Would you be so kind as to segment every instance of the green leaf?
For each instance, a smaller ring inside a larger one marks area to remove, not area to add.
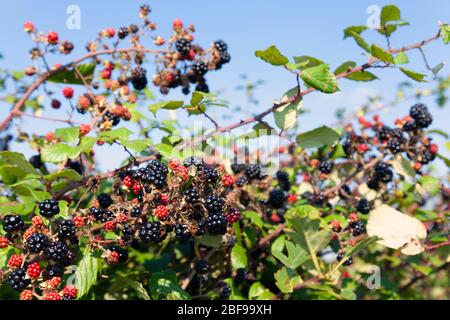
[[[405,52],[401,51],[394,57],[394,62],[396,65],[403,64],[407,64],[409,61],[409,59]]]
[[[122,140],[121,138],[120,143],[121,144],[131,150],[138,153],[144,150],[150,145],[152,144],[152,140],[151,139],[135,140]]]
[[[19,168],[25,172],[31,174],[40,175],[38,171],[26,160],[23,154],[17,152],[7,151],[4,151],[0,152],[0,159],[4,161],[5,164],[7,164],[15,166]]]
[[[334,93],[339,90],[337,83],[336,78],[334,74],[330,72],[328,64],[322,64],[320,65],[303,70],[300,76],[305,83],[312,87],[313,87],[322,92],[327,93]]]
[[[82,259],[78,263],[75,274],[75,284],[78,292],[77,293],[78,298],[83,297],[97,281],[97,276],[101,263],[101,259],[94,256],[92,252],[87,247],[84,251]]]
[[[399,174],[406,177],[413,177],[417,174],[413,168],[408,160],[404,158],[401,154],[397,154],[392,161],[392,165],[395,171]]]
[[[68,217],[69,212],[68,205],[67,201],[63,200],[60,200],[59,203],[59,207],[60,211],[59,214],[54,217],[56,218],[60,218],[67,219]]]
[[[82,179],[80,174],[72,169],[63,169],[54,173],[50,174],[44,176],[45,179],[51,181],[55,180],[59,178],[66,178],[73,181],[79,181]]]
[[[440,72],[439,71],[446,65],[442,62],[440,63],[431,69],[432,72],[434,76],[438,76],[436,75]]]
[[[106,142],[112,142],[119,139],[128,140],[129,136],[133,133],[128,129],[123,127],[122,128],[106,131],[100,133],[99,138],[105,141]]]
[[[178,284],[178,280],[174,271],[165,271],[152,274],[149,284],[152,298],[156,300],[160,299],[173,300],[186,300],[190,298],[189,294],[182,290]]]
[[[323,61],[314,57],[308,56],[294,56],[293,58],[295,62],[298,66],[298,69],[302,70],[320,65],[325,63]]]
[[[450,41],[450,25],[446,24],[443,24],[440,29],[440,33],[443,40],[445,44],[448,44]]]
[[[204,98],[205,97],[205,93],[204,92],[194,91],[192,94],[192,96],[190,102],[191,105],[194,106],[198,105]]]
[[[252,284],[249,289],[248,294],[248,299],[251,300],[256,300],[254,299],[261,300],[268,300],[272,299],[275,295],[268,289],[262,284],[258,281]]]
[[[364,31],[368,29],[368,27],[363,25],[358,25],[360,26],[351,26],[344,29],[344,39],[348,38],[349,37],[353,37],[354,32],[355,33],[359,35]]]
[[[394,60],[392,54],[389,53],[380,47],[375,44],[374,43],[371,47],[371,51],[372,55],[373,56],[377,58],[386,63],[390,64],[394,64]]]
[[[251,222],[253,224],[259,228],[262,228],[263,224],[263,220],[262,219],[257,212],[253,211],[245,211],[241,214],[246,218],[248,218]]]
[[[137,281],[135,281],[126,277],[120,277],[119,279],[124,282],[125,286],[126,285],[132,289],[137,293],[138,297],[144,300],[151,300],[151,299],[147,291],[144,287],[143,284]]]
[[[302,99],[298,97],[295,101],[279,108],[274,111],[274,116],[275,122],[278,127],[283,130],[287,130],[293,127],[297,120],[297,118],[301,110],[302,104]],[[282,100],[294,97],[298,94],[298,88],[293,88],[283,94]]]
[[[350,31],[351,36],[353,37],[358,46],[365,50],[366,52],[371,53],[371,49],[370,47],[364,39],[357,33],[353,31]]]
[[[248,265],[247,252],[243,247],[236,243],[231,252],[231,262],[233,270],[236,270],[242,268],[247,268]]]
[[[383,7],[381,13],[380,17],[380,21],[381,25],[386,25],[386,23],[393,21],[397,21],[401,20],[400,11],[400,9],[394,5],[388,5]]]
[[[160,144],[154,145],[154,147],[155,151],[156,151],[164,157],[169,159],[172,158],[181,158],[181,154],[174,149],[172,145],[162,143]]]
[[[52,197],[51,196],[48,192],[44,191],[36,190],[30,188],[24,185],[22,185],[17,187],[12,191],[16,194],[28,197],[33,197],[36,201],[41,202],[45,200],[45,199],[49,199]]]
[[[62,143],[57,143],[59,144],[50,145],[43,148],[41,152],[41,157],[44,162],[48,162],[57,163],[67,160],[69,158],[73,159],[77,157],[80,153],[80,148],[70,146]]]
[[[271,46],[265,50],[259,50],[255,52],[255,55],[265,61],[275,66],[281,66],[286,64],[289,62],[288,58],[281,54],[279,50],[276,48],[277,47],[273,45]]]
[[[222,235],[213,235],[207,234],[200,237],[199,241],[202,245],[214,248],[219,248],[221,245],[222,239]]]
[[[2,182],[6,184],[7,185],[15,184],[19,181],[23,181],[23,179],[27,174],[24,170],[16,166],[12,165],[4,165],[0,167],[0,174]]]
[[[55,137],[60,139],[66,142],[74,142],[78,141],[79,135],[79,127],[70,127],[66,128],[59,128],[55,130]]]
[[[296,137],[297,142],[301,147],[306,149],[311,148],[318,148],[324,146],[331,146],[335,144],[339,140],[340,136],[337,132],[333,130],[326,126],[323,126],[301,134]]]
[[[175,110],[183,106],[184,102],[182,101],[164,101],[166,102],[161,102],[153,104],[148,107],[149,111],[150,111],[156,116],[157,111],[161,109]]]
[[[280,291],[286,294],[291,293],[294,291],[295,286],[302,283],[302,279],[301,278],[294,270],[284,267],[283,267],[277,271],[274,275],[275,281],[276,279],[276,284]]]
[[[74,69],[68,70],[63,70],[49,77],[48,81],[52,82],[70,84],[83,84],[82,80]],[[91,63],[93,64],[81,64],[77,66],[78,71],[89,85],[93,79],[94,71],[97,64]]]
[[[279,260],[286,266],[291,269],[295,270],[297,268],[306,261],[310,259],[309,254],[299,245],[286,240],[284,236],[279,236],[272,244],[271,248],[271,252],[273,256]],[[283,252],[286,247],[288,254],[287,257]]]
[[[345,78],[350,80],[357,81],[372,81],[376,79],[378,79],[374,74],[366,71],[359,71],[357,72],[356,72],[346,76]],[[357,66],[356,62],[351,61],[347,61],[340,65],[334,72],[335,76],[336,75],[349,71],[349,69],[353,69]]]
[[[400,67],[400,70],[407,76],[413,80],[417,81],[418,82],[427,82],[425,79],[426,75],[421,73],[418,73],[402,67]]]

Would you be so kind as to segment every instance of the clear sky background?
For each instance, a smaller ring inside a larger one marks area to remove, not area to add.
[[[399,29],[392,38],[392,47],[398,47],[430,37],[438,31],[438,21],[450,22],[450,1],[442,0],[414,1],[388,1],[362,0],[346,1],[244,0],[210,1],[202,0],[180,1],[157,0],[148,2],[153,10],[149,18],[157,24],[161,35],[166,36],[170,33],[172,20],[179,17],[186,23],[196,24],[196,41],[205,46],[218,39],[224,39],[228,44],[232,61],[218,72],[211,72],[207,76],[211,90],[225,90],[220,97],[231,102],[232,106],[243,105],[245,101],[244,93],[233,88],[242,83],[239,74],[246,74],[251,80],[264,80],[265,84],[255,91],[261,105],[252,107],[252,114],[265,109],[285,91],[295,85],[295,78],[280,68],[273,67],[254,56],[255,50],[262,49],[274,44],[288,57],[299,55],[311,55],[330,63],[332,71],[344,61],[353,60],[361,64],[366,60],[352,39],[343,40],[343,30],[346,26],[365,24],[368,15],[365,10],[371,5],[397,4],[402,12],[402,17],[410,22],[411,26]],[[76,48],[70,56],[58,56],[50,60],[50,64],[66,62],[84,53],[84,45],[95,37],[98,31],[106,27],[118,27],[139,21],[137,14],[139,5],[144,1],[65,0],[53,1],[48,0],[32,1],[19,0],[9,1],[2,0],[0,6],[0,34],[1,44],[0,51],[4,57],[0,62],[0,68],[21,69],[30,64],[28,51],[32,46],[30,39],[23,31],[23,21],[32,20],[39,30],[56,31],[60,34],[60,39],[67,39],[73,42]],[[336,108],[355,109],[365,102],[368,95],[384,94],[390,101],[395,97],[396,85],[406,77],[396,70],[374,70],[381,80],[365,83],[341,81],[341,92],[333,95],[314,93],[305,97],[303,106],[312,111],[299,119],[302,130],[308,130],[325,123],[333,123]],[[425,51],[432,66],[449,59],[450,46],[444,46],[441,40],[426,47]],[[100,159],[103,169],[113,168],[127,155],[112,147],[102,147]],[[434,127],[449,131],[450,106],[440,109],[430,100],[429,105],[435,118]],[[68,30],[66,26],[66,10],[69,5],[78,5],[81,10],[81,30]],[[49,122],[38,122],[27,119],[26,124],[32,132],[45,133],[59,125]],[[426,71],[418,51],[408,54],[413,63],[407,68],[420,72]],[[397,116],[407,114],[411,102],[405,102],[385,116],[392,121]],[[384,38],[368,36],[369,42],[375,41],[384,46]],[[0,115],[2,119],[6,114],[9,106],[1,104]],[[419,89],[433,87],[432,83],[416,85]],[[442,76],[449,74],[450,70],[447,65],[441,72]],[[173,94],[170,98],[188,98],[179,94]],[[58,114],[50,109],[47,113],[50,117]],[[27,155],[32,154],[30,150],[23,149]],[[149,88],[156,93],[154,87]]]

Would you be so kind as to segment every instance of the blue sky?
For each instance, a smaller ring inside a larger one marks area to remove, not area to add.
[[[233,60],[220,71],[208,74],[208,81],[213,90],[225,90],[221,97],[236,105],[242,105],[244,101],[243,91],[233,90],[241,81],[238,75],[245,74],[252,80],[262,79],[266,83],[255,92],[261,105],[253,107],[252,112],[265,109],[285,91],[295,85],[295,79],[284,70],[268,65],[254,56],[255,50],[262,49],[274,44],[288,57],[299,55],[312,55],[330,63],[332,70],[344,61],[353,60],[360,63],[366,61],[360,50],[351,39],[343,40],[342,30],[349,25],[365,24],[368,15],[365,10],[371,5],[395,4],[401,8],[403,18],[411,22],[410,26],[396,32],[392,38],[393,47],[403,46],[429,37],[437,32],[437,21],[449,22],[450,2],[442,0],[416,1],[299,1],[249,0],[207,1],[203,0],[177,1],[148,1],[153,11],[149,18],[157,23],[162,36],[168,35],[173,18],[180,18],[186,23],[193,23],[197,27],[196,40],[207,47],[214,40],[223,39],[228,43]],[[0,37],[3,41],[0,50],[4,57],[0,62],[0,68],[21,69],[29,64],[28,51],[33,44],[22,29],[23,21],[32,20],[40,30],[58,31],[61,39],[70,39],[77,47],[69,57],[58,57],[49,63],[64,62],[83,53],[85,43],[93,38],[100,29],[107,27],[117,27],[138,21],[137,12],[142,1],[65,0],[55,1],[46,0],[34,1],[15,0],[2,3],[0,13]],[[396,84],[406,78],[396,70],[377,70],[380,80],[369,83],[360,83],[345,81],[341,83],[342,92],[332,95],[314,93],[304,98],[304,106],[312,112],[299,119],[302,130],[312,129],[320,124],[333,122],[336,108],[354,109],[364,102],[367,95],[384,94],[390,100],[394,98]],[[448,59],[450,48],[439,42],[425,48],[430,64],[435,65]],[[66,8],[70,5],[78,5],[81,10],[81,30],[67,30],[66,25]],[[430,105],[436,120],[435,128],[447,128],[450,117],[450,108],[438,109],[431,100]],[[26,120],[32,131],[44,133],[55,127],[54,123]],[[104,168],[113,168],[123,157],[110,157],[115,148],[104,149]],[[412,52],[409,56],[413,62],[409,68],[421,72],[426,71],[418,52]],[[385,117],[390,120],[407,113],[410,103],[403,103]],[[369,36],[368,40],[384,45],[384,39]],[[3,119],[8,106],[1,105],[0,115]],[[441,72],[446,75],[450,72],[447,65]],[[432,84],[421,84],[418,88],[428,88]],[[187,98],[176,94],[169,98]],[[51,109],[47,115],[57,115]]]

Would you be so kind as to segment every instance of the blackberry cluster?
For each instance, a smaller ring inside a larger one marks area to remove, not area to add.
[[[201,168],[203,165],[203,161],[201,158],[197,157],[188,157],[183,161],[183,165],[186,167],[194,166],[198,168]]]
[[[217,290],[219,297],[219,298],[226,299],[231,295],[231,287],[226,283],[222,281],[221,281],[217,283]]]
[[[220,52],[226,52],[228,49],[228,47],[226,43],[222,40],[218,40],[214,42],[214,47]]]
[[[49,239],[46,235],[39,233],[33,233],[27,240],[27,241],[26,245],[28,250],[32,253],[39,253],[47,248],[49,244]]]
[[[421,103],[417,103],[410,108],[410,115],[415,121],[416,126],[419,128],[426,128],[431,124],[433,120],[432,116],[429,112],[427,106]]]
[[[69,250],[67,246],[64,242],[60,241],[54,241],[49,244],[45,251],[45,258],[49,260],[52,260],[58,263],[68,264],[67,263],[70,258],[70,255]]]
[[[206,227],[209,233],[213,235],[218,234],[222,234],[222,235],[226,233],[228,220],[223,212],[214,212],[209,214],[208,218],[206,220]]]
[[[209,270],[209,268],[208,264],[206,260],[199,260],[195,265],[195,271],[199,274],[207,274]]]
[[[175,233],[176,239],[180,240],[181,242],[185,242],[189,240],[191,238],[192,234],[189,230],[188,226],[184,224],[180,223],[176,223],[178,224],[175,224]]]
[[[218,51],[219,55],[219,62],[216,68],[219,69],[221,68],[223,64],[229,63],[231,59],[231,57],[228,51],[228,47],[226,43],[222,40],[219,40],[214,42],[214,48]]]
[[[31,282],[31,280],[26,278],[26,270],[23,268],[18,268],[18,269],[11,271],[11,272],[8,276],[7,281],[8,285],[14,290],[17,291],[21,291],[27,287]]]
[[[113,212],[110,212],[112,211],[101,208],[92,207],[89,209],[89,213],[93,216],[97,222],[105,223],[106,222],[112,220],[113,216]]]
[[[342,250],[341,252],[338,253],[336,257],[337,261],[339,262],[344,258],[345,254]],[[348,257],[348,259],[342,264],[345,266],[349,266],[353,264],[353,260],[352,257]]]
[[[182,55],[188,55],[191,48],[191,43],[186,39],[182,38],[178,40],[175,43],[176,50]]]
[[[350,188],[347,184],[344,184],[339,191],[339,195],[343,198],[350,196],[352,193],[351,189]]]
[[[136,67],[136,68],[132,70],[131,82],[135,90],[142,90],[147,86],[148,82],[146,75],[146,71],[143,67],[139,66]]]
[[[167,167],[158,160],[153,160],[144,168],[139,168],[132,174],[134,179],[142,181],[144,183],[148,183],[152,184],[158,188],[163,188],[166,184],[166,180],[168,172]]]
[[[201,82],[197,84],[195,88],[195,91],[206,93],[209,93],[210,92],[209,87],[205,82]]]
[[[137,217],[141,216],[142,212],[141,208],[137,206],[136,206],[132,208],[130,212],[131,217]]]
[[[59,202],[57,200],[53,199],[47,199],[42,202],[39,205],[40,214],[44,217],[46,218],[50,218],[56,215],[60,212],[59,206]]]
[[[64,273],[64,266],[58,263],[56,264],[50,264],[43,270],[42,274],[45,280],[46,279],[47,280],[52,278],[55,277],[61,277]]]
[[[234,173],[236,174],[241,172],[245,169],[245,165],[243,164],[233,163],[232,165],[231,163],[231,168],[233,172]]]
[[[6,215],[3,220],[3,223],[2,221],[4,231],[9,233],[23,229],[25,225],[20,215]]]
[[[281,171],[281,170],[276,173],[276,177],[278,181],[278,183],[281,189],[285,191],[289,191],[291,187],[291,184],[289,180],[289,174],[285,171]]]
[[[120,27],[118,31],[118,35],[119,39],[124,39],[128,36],[129,32],[128,28],[126,27]]]
[[[363,214],[367,214],[371,211],[373,204],[368,200],[364,198],[360,199],[357,205],[357,211]]]
[[[206,62],[201,60],[199,60],[194,62],[191,68],[192,68],[193,72],[197,75],[203,76],[204,75],[208,72],[208,66]]]
[[[428,149],[425,149],[418,158],[420,163],[423,164],[427,164],[432,161],[436,158],[436,155],[431,153]]]
[[[39,169],[44,165],[39,154],[35,155],[34,155],[29,158],[29,162],[34,168]]]
[[[392,130],[390,127],[386,126],[382,126],[378,132],[378,136],[381,141],[385,141],[389,140],[391,136]]]
[[[102,193],[97,196],[97,199],[101,208],[106,209],[113,203],[113,201],[109,195],[104,193]]]
[[[222,212],[222,211],[224,207],[225,203],[224,199],[221,198],[213,195],[208,195],[205,200],[205,205],[207,209],[210,213],[213,213]]]
[[[118,254],[118,262],[121,263],[125,263],[128,259],[128,251],[125,249],[121,247],[114,245],[109,246],[105,247],[106,250],[109,250]]]
[[[76,239],[77,228],[76,228],[75,224],[72,220],[66,219],[59,221],[58,239],[62,241],[65,240],[72,240]]]
[[[330,162],[326,161],[322,161],[319,166],[319,171],[322,173],[326,174],[330,174],[332,172],[333,164]]]
[[[267,201],[269,205],[273,208],[278,209],[283,207],[285,202],[285,192],[281,189],[272,189],[269,193],[268,201]]]
[[[396,138],[394,138],[388,141],[387,148],[394,154],[400,153],[402,150],[402,144],[400,140]]]
[[[259,180],[263,178],[262,169],[262,165],[260,164],[251,164],[247,166],[244,171],[245,176],[250,180],[255,180],[253,179]]]
[[[375,167],[375,179],[384,183],[387,183],[393,180],[393,173],[390,165],[384,162],[378,162]]]
[[[186,200],[187,202],[191,203],[195,203],[199,202],[200,198],[200,196],[197,189],[194,187],[189,189],[185,192]]]
[[[146,222],[139,230],[139,235],[140,239],[147,243],[154,242],[158,243],[164,240],[164,239],[166,235],[163,231],[160,223],[158,222]]]
[[[208,183],[216,183],[219,179],[220,177],[218,173],[215,168],[204,168],[202,172],[202,174],[205,179]]]
[[[362,221],[353,221],[349,223],[349,226],[352,232],[353,237],[354,236],[358,236],[364,234],[366,231],[366,229]]]
[[[242,187],[248,183],[249,181],[247,177],[246,176],[242,176],[237,178],[235,183],[237,187]]]
[[[71,169],[75,171],[79,174],[82,175],[84,170],[83,166],[79,161],[75,161],[70,159],[68,159],[65,164],[65,167]]]

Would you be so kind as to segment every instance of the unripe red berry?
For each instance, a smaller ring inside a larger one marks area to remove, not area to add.
[[[64,287],[62,291],[63,296],[68,298],[70,299],[74,299],[77,295],[77,289],[75,285],[68,285]]]
[[[235,181],[235,180],[232,176],[228,175],[224,175],[222,178],[222,182],[224,186],[228,187],[232,186]]]
[[[437,154],[438,150],[438,145],[434,144],[430,144],[429,147],[429,151],[433,154]]]
[[[34,76],[32,75],[36,74],[37,70],[34,66],[30,66],[26,67],[24,71],[25,75],[30,76]]]
[[[119,253],[115,251],[112,251],[107,258],[108,262],[113,264],[117,264],[119,261]]]
[[[127,187],[132,187],[134,183],[134,181],[130,176],[126,176],[123,180],[123,184]]]
[[[110,79],[111,77],[112,72],[111,71],[110,69],[105,69],[101,71],[101,78],[104,79]]]
[[[114,230],[114,229],[116,225],[117,224],[113,221],[107,221],[104,226],[104,228],[106,231],[110,231]]]
[[[2,249],[8,247],[9,243],[9,241],[6,237],[2,236],[0,236],[0,249]]]
[[[35,31],[35,27],[33,23],[29,21],[28,21],[24,23],[24,31],[28,33],[31,33]]]
[[[160,194],[160,196],[159,200],[162,205],[168,205],[169,203],[169,197],[165,194]]]
[[[172,170],[176,170],[180,165],[180,161],[177,159],[170,159],[168,163],[168,167]]]
[[[135,194],[139,194],[140,192],[143,188],[143,186],[139,183],[135,182],[132,187],[133,193]]]
[[[74,94],[74,90],[70,87],[65,87],[63,90],[63,96],[68,99],[71,99],[72,98]]]
[[[354,212],[350,213],[349,212],[348,219],[350,221],[357,221],[359,220],[359,216],[358,213]]]
[[[278,214],[274,213],[272,213],[270,217],[271,222],[275,223],[279,223],[281,220],[280,216]]]
[[[91,103],[91,100],[87,97],[84,95],[80,95],[78,98],[78,106],[82,108],[82,109],[86,109],[90,107]]]
[[[11,268],[16,268],[21,266],[23,262],[23,257],[21,255],[17,254],[13,254],[9,259],[8,262],[8,266]]]
[[[168,216],[169,211],[168,211],[167,207],[160,205],[154,209],[154,216],[155,216],[159,219],[163,220],[164,219]]]
[[[27,290],[22,291],[19,296],[19,299],[22,300],[32,300],[33,298],[33,296],[32,291],[27,289]]]
[[[369,149],[368,145],[364,143],[360,144],[359,143],[356,147],[358,153],[364,153],[368,151]]]
[[[182,20],[177,18],[177,20],[176,18],[173,22],[173,29],[175,30],[179,30],[183,28],[183,24]]]
[[[241,216],[240,211],[238,209],[234,208],[230,208],[230,210],[226,213],[226,217],[229,223],[232,224],[239,220]]]
[[[39,229],[40,228],[44,226],[42,218],[39,216],[34,216],[32,219],[32,224],[34,227]]]
[[[30,277],[31,278],[36,279],[34,278],[38,278],[41,273],[41,268],[38,262],[37,262],[30,264],[27,268],[27,273]]]
[[[52,142],[53,141],[55,137],[53,132],[50,132],[45,135],[45,140],[49,142]]]
[[[297,195],[293,194],[289,194],[287,198],[288,203],[292,204],[297,202]]]
[[[72,220],[77,228],[81,228],[84,224],[84,219],[80,216],[74,216],[72,219]]]
[[[79,132],[80,136],[84,136],[88,134],[89,133],[91,129],[90,125],[86,124],[84,124],[80,126]]]
[[[60,285],[62,280],[61,281],[61,277],[52,277],[54,278],[50,279],[49,284],[52,288],[56,288]]]
[[[54,45],[58,43],[58,39],[59,39],[58,33],[54,32],[49,32],[47,36],[47,42],[52,45]]]
[[[57,292],[46,292],[44,296],[44,300],[54,301],[59,300],[61,300],[61,297],[59,293]]]
[[[123,224],[127,222],[128,220],[128,219],[127,215],[126,215],[122,213],[117,217],[117,222]]]

